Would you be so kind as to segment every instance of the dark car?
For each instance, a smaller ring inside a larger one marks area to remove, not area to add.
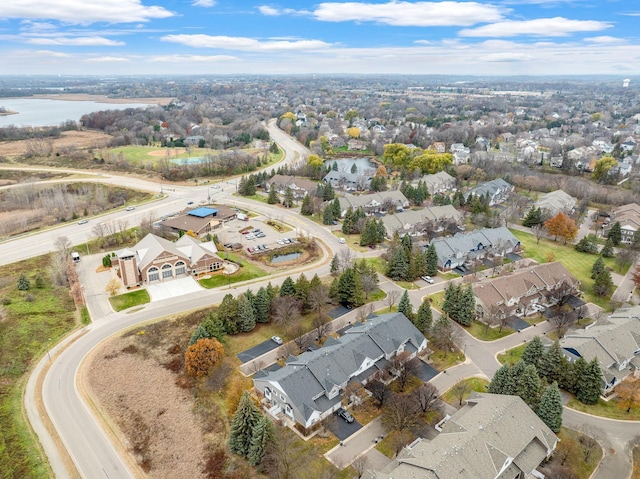
[[[339,408],[336,412],[337,415],[343,419],[348,423],[352,423],[354,422],[354,418],[353,417],[347,410],[343,408]]]

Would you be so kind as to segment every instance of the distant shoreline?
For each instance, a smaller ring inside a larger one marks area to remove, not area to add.
[[[0,111],[0,116],[6,116],[18,114],[19,112],[14,111],[10,110],[6,110],[4,111]]]
[[[121,104],[138,103],[160,105],[164,106],[169,104],[175,98],[167,97],[141,98],[111,98],[104,95],[78,94],[40,94],[22,98],[59,100],[72,101],[93,101],[102,103]]]

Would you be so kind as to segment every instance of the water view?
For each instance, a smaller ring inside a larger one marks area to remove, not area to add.
[[[275,263],[275,264],[293,260],[299,258],[303,254],[299,252],[294,252],[292,253],[285,254],[283,255],[279,255],[273,256],[272,260],[271,258],[271,263]]]
[[[357,172],[363,174],[367,172],[374,174],[378,166],[371,162],[369,158],[340,158],[342,159],[330,160],[325,160],[325,166],[329,167],[333,167],[333,164],[336,163],[339,171],[344,172],[350,172],[354,164],[356,164]]]
[[[68,121],[79,121],[83,115],[102,110],[120,110],[128,108],[144,108],[152,105],[137,103],[117,104],[92,101],[78,101],[23,98],[0,98],[0,107],[18,114],[4,115],[0,116],[0,128],[12,125],[19,126],[56,126]]]

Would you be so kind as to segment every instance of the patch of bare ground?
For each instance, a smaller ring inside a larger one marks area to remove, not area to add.
[[[113,138],[109,135],[98,131],[82,130],[74,130],[72,131],[66,131],[62,132],[60,137],[51,139],[52,151],[62,151],[74,148],[82,150],[92,148],[105,148]],[[0,157],[14,158],[24,156],[31,150],[30,142],[34,140],[26,139],[28,140],[8,141],[0,142]]]
[[[102,345],[92,356],[84,369],[84,382],[87,392],[95,402],[108,423],[114,426],[113,431],[141,469],[151,478],[194,479],[206,477],[203,473],[206,444],[202,426],[194,409],[194,399],[190,389],[181,387],[181,375],[173,371],[182,369],[182,360],[186,344],[175,343],[175,332],[179,337],[192,327],[183,322],[173,322],[173,331],[160,323],[139,328],[124,336],[116,337]]]

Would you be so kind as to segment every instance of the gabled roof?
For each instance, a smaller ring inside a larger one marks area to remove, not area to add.
[[[297,357],[290,357],[284,367],[274,371],[269,371],[254,379],[254,383],[270,384],[281,389],[292,402],[292,406],[307,420],[314,411],[323,412],[334,404],[323,400],[334,386],[342,387],[356,374],[366,358],[376,361],[396,351],[400,345],[409,341],[419,348],[426,340],[424,335],[401,313],[390,313],[373,317],[347,330],[343,336],[327,340],[322,348],[304,353]]]
[[[558,438],[518,396],[472,393],[466,405],[452,416],[444,425],[440,434],[430,441],[423,440],[403,450],[395,461],[382,470],[372,474],[373,478],[388,479],[451,479],[479,479],[514,478],[518,473],[531,474],[554,449]]]
[[[546,210],[553,215],[565,210],[570,210],[574,208],[577,202],[577,199],[571,196],[562,190],[556,190],[551,192],[550,192],[543,195],[536,201],[535,206],[541,209]]]
[[[389,232],[399,231],[404,229],[405,225],[415,225],[431,221],[435,221],[446,218],[450,218],[459,223],[462,219],[462,214],[451,205],[443,205],[441,206],[426,207],[420,210],[409,210],[389,215],[384,216],[382,220],[385,227]]]
[[[379,192],[369,194],[359,195],[346,194],[338,198],[342,210],[345,210],[351,207],[355,210],[359,207],[364,207],[375,201],[379,204],[383,204],[385,200],[389,199],[396,205],[403,205],[408,204],[408,200],[400,190],[390,190],[389,191]]]
[[[511,249],[520,243],[518,239],[505,227],[489,228],[475,230],[467,234],[459,233],[451,237],[436,238],[431,242],[434,246],[438,255],[438,263],[442,268],[450,258],[466,257],[471,252],[480,246],[484,249],[488,248]]]
[[[493,197],[499,192],[512,190],[514,187],[510,184],[501,178],[496,178],[496,179],[483,183],[470,190],[465,194],[465,199],[472,195],[479,196],[479,197],[484,196],[488,193],[489,197]]]

